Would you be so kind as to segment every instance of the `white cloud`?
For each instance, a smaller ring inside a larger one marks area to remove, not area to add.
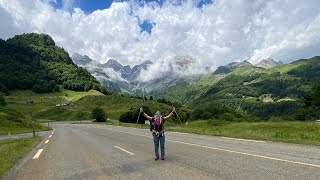
[[[94,76],[99,80],[106,80],[110,81],[115,82],[119,81],[129,83],[126,79],[122,78],[120,73],[113,70],[114,69],[109,68],[101,69],[97,71],[98,70],[93,70],[96,68],[92,66],[88,66],[88,68],[92,73],[93,71],[93,76]],[[102,72],[104,74],[106,74],[104,75],[103,75],[100,73],[96,73],[98,72]],[[107,75],[110,77],[108,78],[106,77],[105,75]]]
[[[251,62],[256,63],[261,59],[269,57],[286,62],[301,58],[307,58],[319,54],[320,40],[320,1],[312,0],[301,1],[297,0],[288,1],[278,0],[263,1],[235,0],[215,0],[213,4],[208,4],[201,9],[197,8],[191,0],[183,2],[181,6],[172,5],[169,1],[161,7],[155,3],[143,6],[134,5],[134,1],[113,3],[110,8],[96,11],[90,14],[86,14],[80,9],[71,9],[73,0],[63,0],[63,9],[57,10],[49,5],[55,0],[0,0],[0,37],[6,39],[20,33],[31,32],[49,33],[58,45],[62,46],[70,53],[76,52],[87,55],[92,58],[104,62],[111,58],[119,60],[123,64],[134,65],[148,59],[154,62],[153,70],[145,72],[144,78],[149,80],[156,76],[155,70],[162,66],[161,72],[166,72],[164,66],[172,62],[175,56],[193,56],[197,61],[191,65],[190,72],[203,72],[203,67],[209,67],[212,71],[218,66],[234,61],[247,59]],[[137,16],[142,20],[149,20],[155,24],[151,34],[140,31],[139,22]],[[190,70],[186,68],[185,72]]]
[[[62,6],[63,10],[64,10],[68,11],[72,9],[74,5],[75,1],[74,3],[74,0],[62,0],[62,4],[63,8]],[[56,0],[53,1],[56,2]]]

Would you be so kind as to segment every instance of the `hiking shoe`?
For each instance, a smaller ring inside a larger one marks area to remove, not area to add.
[[[162,155],[161,160],[165,160],[165,157],[163,156]]]
[[[159,160],[159,156],[158,155],[155,159],[155,161]]]

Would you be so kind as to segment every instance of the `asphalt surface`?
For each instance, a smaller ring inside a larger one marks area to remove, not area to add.
[[[310,179],[315,180],[320,178],[320,147],[314,146],[294,145],[292,144],[224,138],[172,132],[166,132],[166,160],[154,161],[154,147],[150,130],[92,124],[77,124],[57,123],[52,125],[55,130],[44,138],[41,144],[34,149],[20,166],[6,178],[11,179],[73,179],[77,180],[82,179],[194,179],[236,179],[251,180],[270,179],[274,180],[281,179]]]

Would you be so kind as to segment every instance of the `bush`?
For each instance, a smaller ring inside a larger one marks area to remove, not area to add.
[[[217,106],[215,107],[209,107],[211,106],[203,108],[195,109],[192,115],[192,119],[209,119],[213,118],[214,119],[218,119],[222,114],[226,113],[230,113],[235,114],[235,116],[240,116],[242,115],[237,115],[236,114],[240,114],[235,111],[235,110],[229,108]]]
[[[0,84],[0,93],[4,93],[5,95],[9,95],[9,91],[8,91],[7,87],[2,84]]]
[[[98,122],[105,122],[107,118],[107,115],[105,111],[101,108],[96,107],[96,108],[93,109],[91,113],[91,117],[97,121]]]
[[[226,106],[215,106],[211,107],[209,106],[207,107],[195,109],[193,113],[192,114],[191,119],[195,120],[200,119],[208,120],[209,119],[217,119],[225,121],[234,122],[253,122],[260,121],[260,118],[255,116],[246,114],[246,112],[241,110],[242,109],[237,109],[237,110],[225,107]]]
[[[132,123],[136,123],[137,121],[138,120],[138,123],[143,124],[147,119],[142,115],[144,114],[140,113],[139,121],[138,118],[140,110],[140,108],[135,110],[130,110],[120,116],[119,121],[121,122]],[[146,107],[143,107],[145,113],[146,113],[151,116],[151,112],[149,107],[145,106]]]
[[[225,113],[223,114],[218,118],[221,120],[232,122],[236,120],[236,118],[232,115],[234,114],[229,113]]]
[[[0,94],[0,106],[2,106],[6,105],[6,100],[5,102],[4,96],[1,92]]]

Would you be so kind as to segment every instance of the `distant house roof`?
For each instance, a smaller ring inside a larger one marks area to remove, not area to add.
[[[64,105],[74,105],[76,103],[72,101],[67,101],[62,104]]]

